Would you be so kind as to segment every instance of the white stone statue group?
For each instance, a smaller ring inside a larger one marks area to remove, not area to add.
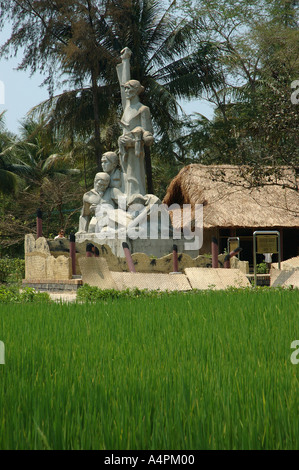
[[[130,73],[130,63],[131,51],[127,47],[121,51],[121,63],[117,65],[117,74],[121,89],[123,113],[120,123],[124,133],[118,139],[119,149],[117,153],[111,151],[103,154],[102,163],[103,172],[96,173],[94,181],[94,188],[84,194],[82,211],[80,217],[78,234],[93,233],[104,235],[116,231],[121,227],[128,227],[141,212],[148,214],[153,204],[162,203],[156,196],[146,194],[145,171],[145,157],[144,146],[152,146],[154,139],[150,111],[148,107],[143,105],[140,101],[139,95],[144,89],[138,80],[131,80]],[[140,210],[136,211],[137,206]]]

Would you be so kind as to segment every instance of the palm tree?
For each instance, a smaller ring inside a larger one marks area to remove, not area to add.
[[[16,194],[18,187],[19,180],[16,174],[18,166],[14,161],[15,160],[6,155],[5,154],[5,148],[11,145],[13,141],[13,137],[5,129],[5,124],[4,120],[5,114],[4,110],[0,115],[0,192],[3,194]]]
[[[145,92],[142,97],[142,102],[150,107],[157,138],[176,132],[180,109],[178,99],[197,97],[213,83],[217,83],[216,50],[209,42],[196,42],[197,23],[189,18],[178,18],[175,0],[165,10],[158,0],[115,0],[100,2],[90,0],[86,2],[76,1],[76,16],[72,17],[68,9],[68,20],[72,26],[72,32],[65,27],[63,40],[65,44],[61,50],[61,71],[68,76],[68,81],[72,89],[62,93],[42,104],[38,109],[51,111],[51,123],[70,132],[92,133],[92,125],[94,125],[94,141],[99,165],[102,151],[102,141],[100,129],[112,121],[120,102],[120,94],[115,67],[119,60],[121,50],[127,46],[133,51],[131,62],[132,78],[140,81],[145,86]],[[147,159],[147,176],[149,193],[152,187],[150,163]],[[105,11],[101,8],[105,3]]]
[[[39,122],[35,121],[31,118],[25,119],[22,124],[20,138],[10,142],[0,154],[1,161],[11,161],[18,162],[11,166],[14,175],[22,179],[25,191],[32,191],[42,193],[42,188],[44,182],[58,176],[71,176],[80,174],[79,169],[70,168],[71,154],[64,146],[64,142],[56,139],[46,124],[45,118],[41,117]]]
[[[41,208],[45,216],[44,233],[49,233],[52,229],[57,230],[69,222],[69,218],[80,210],[84,190],[79,183],[81,171],[73,167],[74,162],[73,153],[67,142],[57,137],[47,125],[45,119],[41,116],[39,121],[35,121],[31,118],[23,119],[19,138],[12,139],[0,155],[0,161],[10,161],[15,162],[12,169],[14,177],[18,178],[19,186],[18,196],[15,201],[14,208],[14,216],[18,222],[20,228],[24,222],[26,227],[31,224],[32,219],[36,213],[37,208]]]
[[[5,158],[0,154],[0,192],[4,194],[8,194],[15,193],[17,192],[18,184],[18,180],[16,176],[13,171],[13,164],[12,164]]]
[[[132,78],[139,80],[145,86],[145,92],[142,97],[143,103],[150,107],[157,136],[164,139],[170,136],[174,137],[177,133],[180,108],[178,99],[188,99],[199,96],[203,91],[218,80],[215,64],[216,50],[209,42],[196,44],[197,22],[189,18],[177,18],[176,0],[173,0],[166,10],[161,9],[161,2],[156,0],[135,0],[126,3],[120,0],[113,0],[111,4],[107,21],[117,43],[114,47],[118,53],[124,46],[128,46],[133,52],[131,60]],[[152,190],[151,175],[151,163],[147,161],[147,175],[148,185]]]

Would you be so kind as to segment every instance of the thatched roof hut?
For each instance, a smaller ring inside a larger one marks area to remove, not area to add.
[[[176,203],[180,205],[189,204],[193,207],[197,204],[203,204],[204,252],[208,251],[211,236],[226,239],[223,243],[223,249],[229,235],[247,236],[247,240],[252,235],[254,231],[259,229],[278,230],[291,234],[291,245],[298,244],[290,254],[290,256],[296,256],[298,248],[299,228],[299,191],[295,189],[299,184],[298,177],[291,168],[281,167],[275,175],[271,172],[264,171],[262,180],[263,186],[253,186],[259,176],[248,168],[228,165],[207,166],[198,164],[192,164],[183,168],[171,182],[164,197],[163,202],[169,206]],[[285,239],[284,244],[288,245],[289,241]]]
[[[227,165],[217,166],[208,166],[197,164],[192,164],[183,168],[172,181],[169,186],[163,202],[169,206],[174,203],[181,204],[204,204],[204,228],[221,227],[295,227],[299,228],[299,191],[290,188],[295,181],[290,179],[294,173],[288,169],[283,170],[285,178],[276,179],[269,177],[265,186],[257,187],[250,187],[250,182],[245,173],[241,176],[239,167]]]

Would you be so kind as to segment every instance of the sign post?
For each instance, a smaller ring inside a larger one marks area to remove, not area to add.
[[[257,285],[256,281],[257,277],[256,269],[257,271],[256,254],[264,254],[269,253],[274,254],[278,254],[278,263],[279,271],[281,268],[281,252],[280,239],[280,235],[279,231],[255,231],[253,235],[253,241],[254,263],[254,282],[255,286]]]
[[[229,237],[227,240],[227,250],[228,254],[240,248],[240,238],[238,237]],[[240,258],[239,251],[237,254],[238,259]]]

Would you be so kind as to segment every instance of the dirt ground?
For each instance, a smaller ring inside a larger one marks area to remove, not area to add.
[[[49,294],[52,300],[59,302],[61,301],[64,302],[74,302],[76,299],[76,292],[64,292],[54,293],[49,293]]]

